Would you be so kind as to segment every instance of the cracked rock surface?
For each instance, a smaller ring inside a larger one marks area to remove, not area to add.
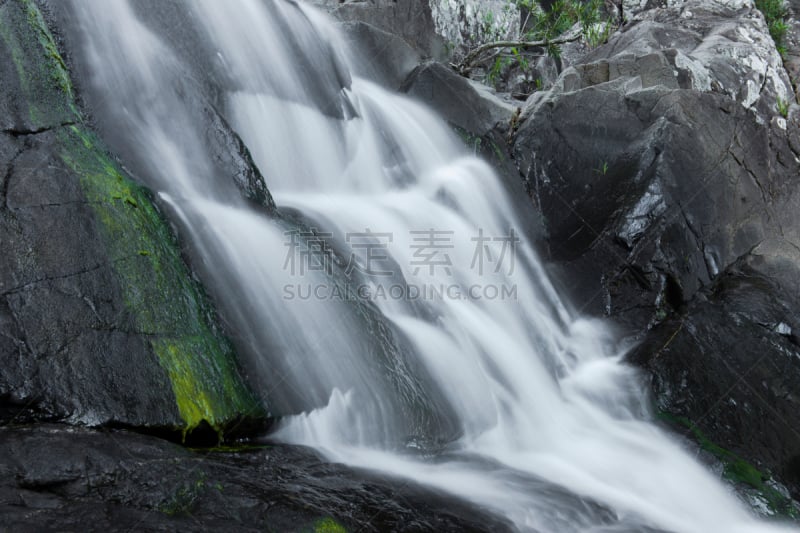
[[[152,365],[139,364],[135,372],[124,372],[130,361],[153,359],[145,334],[137,329],[125,306],[112,263],[137,260],[129,257],[110,258],[95,225],[93,213],[78,182],[60,158],[54,130],[31,135],[0,133],[0,154],[10,154],[2,183],[0,203],[0,239],[3,251],[0,258],[0,363],[3,367],[0,384],[0,418],[52,417],[56,418],[75,417],[76,421],[100,423],[112,420],[129,424],[146,424],[154,409],[164,409],[155,421],[168,425],[178,419],[169,379],[154,359]],[[145,396],[141,406],[129,400]]]

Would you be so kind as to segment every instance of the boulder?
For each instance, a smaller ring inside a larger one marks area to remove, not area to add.
[[[723,272],[691,302],[684,314],[672,316],[656,327],[630,355],[630,360],[650,370],[657,411],[669,419],[685,421],[686,427],[677,428],[688,434],[700,432],[712,440],[715,445],[735,455],[753,460],[760,475],[736,480],[757,488],[773,476],[785,483],[795,498],[800,497],[800,428],[800,348],[798,300],[790,296],[772,279],[761,274],[753,265],[756,259],[748,257]],[[743,473],[734,469],[729,465],[732,474]]]
[[[437,32],[429,0],[404,0],[400,2],[393,0],[317,0],[318,4],[328,8],[334,17],[341,21],[358,22],[364,22],[391,34],[400,37],[426,57],[443,58],[445,54],[444,42]]]
[[[631,360],[649,370],[656,408],[665,416],[678,417],[705,437],[784,482],[796,498],[800,493],[796,470],[798,443],[794,433],[800,422],[794,399],[798,368],[793,334],[800,304],[796,280],[800,271],[800,225],[797,187],[800,174],[800,122],[796,106],[782,107],[782,103],[794,100],[793,90],[763,18],[749,0],[721,2],[690,0],[663,5],[653,2],[625,3],[627,24],[607,42],[564,71],[551,89],[534,94],[526,103],[512,151],[532,201],[544,218],[545,232],[540,244],[545,256],[557,266],[561,285],[572,295],[578,312],[610,316],[642,342],[631,354]]]
[[[342,22],[339,26],[359,60],[356,66],[358,75],[378,83],[395,92],[421,61],[422,56],[418,51],[401,38],[364,22],[356,21],[354,22]]]
[[[569,264],[568,286],[582,309],[619,316],[635,330],[672,309],[679,309],[695,292],[773,232],[775,202],[797,174],[799,164],[791,142],[798,125],[779,116],[777,101],[791,93],[791,87],[769,37],[762,16],[748,7],[733,11],[722,3],[686,2],[671,8],[645,10],[605,45],[563,72],[553,89],[535,94],[526,103],[513,151],[534,204],[543,212],[549,236],[542,244],[548,258]]]
[[[443,64],[431,61],[420,65],[410,74],[401,87],[401,91],[423,102],[431,107],[451,125],[479,137],[489,134],[498,127],[508,126],[515,109],[513,105],[503,100],[490,91],[486,86],[460,76]]]

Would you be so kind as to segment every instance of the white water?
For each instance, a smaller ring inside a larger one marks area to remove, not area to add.
[[[197,113],[183,94],[179,57],[157,33],[142,22],[126,0],[75,0],[73,7],[83,28],[94,90],[104,96],[104,110],[146,164],[147,175],[182,222],[212,274],[218,295],[230,295],[229,309],[264,378],[264,395],[287,412],[314,405],[318,409],[286,418],[277,438],[317,447],[334,460],[381,470],[437,487],[508,517],[522,531],[631,531],[649,527],[682,532],[737,532],[778,530],[754,520],[723,483],[707,471],[675,441],[647,420],[646,398],[637,372],[620,362],[624,350],[603,322],[576,317],[558,296],[524,235],[516,250],[513,273],[509,249],[499,272],[488,262],[481,273],[473,266],[477,234],[498,238],[521,226],[502,186],[486,164],[466,154],[462,144],[430,110],[357,77],[341,92],[341,68],[359,71],[338,32],[320,13],[279,0],[195,0],[185,7],[218,54],[213,63],[236,83],[224,93],[225,115],[249,147],[279,206],[295,208],[347,250],[347,233],[367,231],[391,234],[383,243],[394,262],[394,277],[366,276],[372,290],[398,279],[417,287],[446,285],[462,295],[475,287],[480,299],[449,296],[414,302],[388,297],[373,299],[383,316],[412,345],[412,364],[394,369],[399,381],[444,401],[437,414],[454,425],[457,436],[436,459],[403,447],[410,437],[417,443],[443,436],[416,434],[399,407],[407,396],[389,390],[373,370],[378,355],[348,302],[326,297],[287,298],[286,287],[327,287],[335,284],[324,272],[293,273],[287,270],[286,224],[266,217],[240,200],[227,177],[214,175],[201,132],[196,131],[192,117]],[[419,266],[414,231],[447,230],[449,265]],[[346,118],[338,118],[308,85],[309,73],[298,66],[297,56],[307,51],[314,81],[336,97],[334,106]],[[492,287],[514,291],[515,298],[486,298]],[[290,46],[278,36],[288,27],[301,46]],[[489,242],[492,259],[501,257],[502,241]],[[614,510],[605,513],[590,500]]]

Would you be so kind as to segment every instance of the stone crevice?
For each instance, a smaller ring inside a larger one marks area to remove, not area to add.
[[[6,166],[6,170],[3,181],[1,185],[0,194],[2,194],[3,206],[5,209],[9,209],[7,199],[11,181],[14,170],[14,165],[17,159],[26,151],[22,148],[16,151],[9,160]]]
[[[63,127],[77,125],[77,122],[73,121],[66,121],[55,125],[51,125],[33,129],[24,129],[12,128],[0,130],[3,133],[16,138],[26,136],[37,135],[53,131]]]
[[[105,267],[110,266],[106,263],[101,263],[94,266],[81,269],[77,271],[61,275],[48,276],[30,281],[21,285],[0,292],[0,295],[7,296],[24,290],[37,284],[66,279],[79,276],[90,273]]]

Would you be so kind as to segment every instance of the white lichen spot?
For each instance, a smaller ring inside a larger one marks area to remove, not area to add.
[[[751,9],[755,6],[754,5],[752,0],[714,0],[710,3],[719,5],[728,8],[736,10],[748,8]]]
[[[751,107],[758,101],[760,94],[760,84],[758,84],[752,79],[746,82],[741,102],[746,107]]]
[[[784,322],[780,322],[780,323],[776,325],[773,329],[774,332],[780,335],[788,336],[792,336],[792,329],[789,325]]]
[[[675,63],[678,68],[688,71],[691,75],[693,89],[701,91],[711,91],[711,77],[708,68],[699,61],[678,51],[675,58]]]

